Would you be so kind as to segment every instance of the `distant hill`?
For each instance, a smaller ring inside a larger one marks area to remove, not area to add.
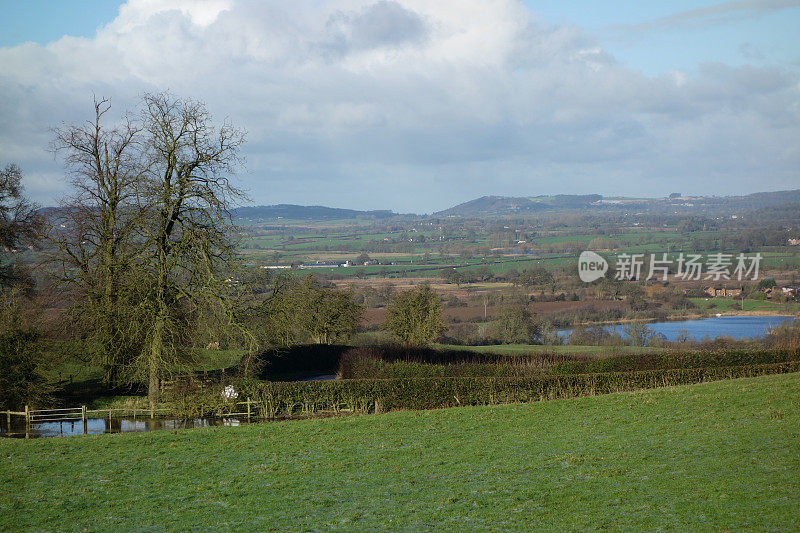
[[[244,207],[234,209],[232,213],[236,218],[255,220],[287,219],[294,220],[335,220],[359,218],[378,219],[389,218],[396,215],[392,211],[386,210],[361,211],[357,210],[334,208],[322,206],[305,206],[289,204],[277,204],[279,205]]]
[[[495,216],[522,214],[528,214],[541,211],[556,209],[583,208],[603,199],[601,195],[590,194],[592,195],[566,195],[523,197],[487,196],[466,202],[434,214],[438,216],[457,216],[472,217]]]
[[[755,193],[743,196],[715,197],[703,199],[710,203],[728,204],[748,209],[754,209],[777,206],[796,203],[800,203],[800,190],[784,190],[786,191],[764,192]]]
[[[447,216],[476,217],[521,215],[545,212],[579,210],[627,210],[632,208],[653,214],[664,213],[693,213],[707,215],[731,214],[760,209],[765,209],[800,203],[800,190],[786,190],[788,191],[762,192],[739,196],[684,196],[676,193],[667,198],[627,198],[623,197],[605,198],[598,194],[582,195],[563,195],[524,197],[484,196],[436,213],[433,216]]]
[[[525,213],[531,213],[535,210],[536,206],[530,199],[521,197],[484,196],[473,200],[466,202],[436,213],[433,215],[450,216],[469,216],[473,217]]]
[[[484,196],[432,214],[431,216],[448,216],[477,218],[499,216],[529,215],[537,213],[553,214],[560,211],[569,212],[593,213],[615,211],[625,212],[632,211],[653,214],[675,214],[691,216],[714,216],[740,214],[757,210],[766,216],[777,210],[785,211],[800,208],[800,189],[757,193],[738,196],[692,196],[678,193],[662,198],[603,197],[598,194],[518,197],[500,196]],[[417,217],[412,214],[399,214],[389,210],[360,210],[336,208],[321,206],[305,206],[290,204],[242,207],[231,210],[235,218],[259,221],[273,221],[282,219],[318,221],[355,219],[370,220],[380,220],[396,217]],[[37,211],[47,218],[56,218],[63,209],[59,207],[43,207]]]

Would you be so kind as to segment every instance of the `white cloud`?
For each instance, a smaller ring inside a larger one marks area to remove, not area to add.
[[[132,0],[121,6],[118,17],[112,23],[106,27],[106,31],[111,31],[118,34],[128,34],[144,28],[148,25],[153,16],[166,12],[173,11],[179,12],[190,20],[195,26],[205,27],[215,22],[221,13],[232,8],[232,0]]]
[[[549,27],[539,24],[525,7],[513,0],[432,2],[420,0],[316,0],[312,2],[132,0],[92,39],[64,38],[44,47],[30,44],[0,50],[0,161],[17,160],[31,177],[30,191],[47,204],[58,191],[58,166],[45,151],[51,126],[87,119],[92,92],[112,97],[117,111],[134,107],[139,91],[166,89],[205,101],[213,113],[248,129],[248,172],[241,177],[257,203],[297,202],[427,212],[482,194],[532,194],[560,192],[659,194],[678,188],[693,192],[739,191],[799,186],[800,90],[796,76],[780,70],[705,65],[695,76],[679,71],[654,80],[620,65],[591,38],[574,27]]]

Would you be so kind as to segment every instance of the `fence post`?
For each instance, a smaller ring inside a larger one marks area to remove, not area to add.
[[[26,403],[25,408],[25,438],[29,438],[30,422],[30,412],[29,407]]]
[[[87,413],[87,409],[85,405],[81,405],[81,415],[82,419],[83,433],[86,434],[88,433],[88,429],[87,424],[88,426]]]
[[[251,418],[251,402],[249,396],[247,399],[247,419],[248,423],[250,422]]]

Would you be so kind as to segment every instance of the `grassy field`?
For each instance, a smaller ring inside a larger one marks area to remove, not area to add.
[[[246,427],[0,442],[0,529],[28,530],[283,529],[413,529],[478,530],[492,529],[743,530],[784,530],[800,528],[800,410],[800,374],[790,374],[533,404],[468,408],[253,425]]]
[[[764,300],[744,299],[744,306],[741,299],[727,298],[689,298],[701,311],[740,311],[744,310],[745,312],[756,311],[783,313],[787,313],[791,314],[800,312],[800,303],[796,302],[787,302],[783,303],[779,302]]]

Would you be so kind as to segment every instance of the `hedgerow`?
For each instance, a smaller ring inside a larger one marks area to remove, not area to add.
[[[766,364],[800,360],[798,351],[783,350],[700,351],[696,352],[665,351],[660,353],[619,355],[601,358],[578,354],[534,353],[528,354],[514,354],[482,353],[460,350],[410,349],[395,346],[357,347],[344,352],[339,365],[339,377],[347,379],[375,379],[496,376],[515,377],[534,376],[542,373],[557,374],[580,374],[604,372],[625,372],[641,370],[652,370]]]
[[[724,351],[667,351],[655,354],[641,354],[623,355],[602,359],[589,359],[564,361],[556,362],[550,369],[551,373],[560,374],[572,373],[577,374],[599,372],[614,372],[642,370],[717,367],[753,365],[788,362],[800,359],[800,352],[793,350],[726,350]]]
[[[350,349],[341,356],[338,374],[342,379],[355,379],[364,378],[375,379],[470,376],[521,376],[537,374],[557,363],[576,361],[590,361],[588,357],[581,355],[542,353],[524,355],[514,355],[494,353],[486,353],[464,350],[444,350],[428,348],[407,348],[396,346],[370,346]]]
[[[542,375],[521,377],[459,377],[345,380],[301,382],[271,382],[249,381],[240,383],[240,398],[248,397],[255,402],[254,409],[264,418],[289,417],[323,412],[334,413],[345,411],[373,412],[430,409],[469,405],[482,405],[537,401],[585,396],[744,377],[800,371],[800,361],[754,365],[729,366],[563,375]],[[198,396],[196,405],[202,405],[203,399]]]

